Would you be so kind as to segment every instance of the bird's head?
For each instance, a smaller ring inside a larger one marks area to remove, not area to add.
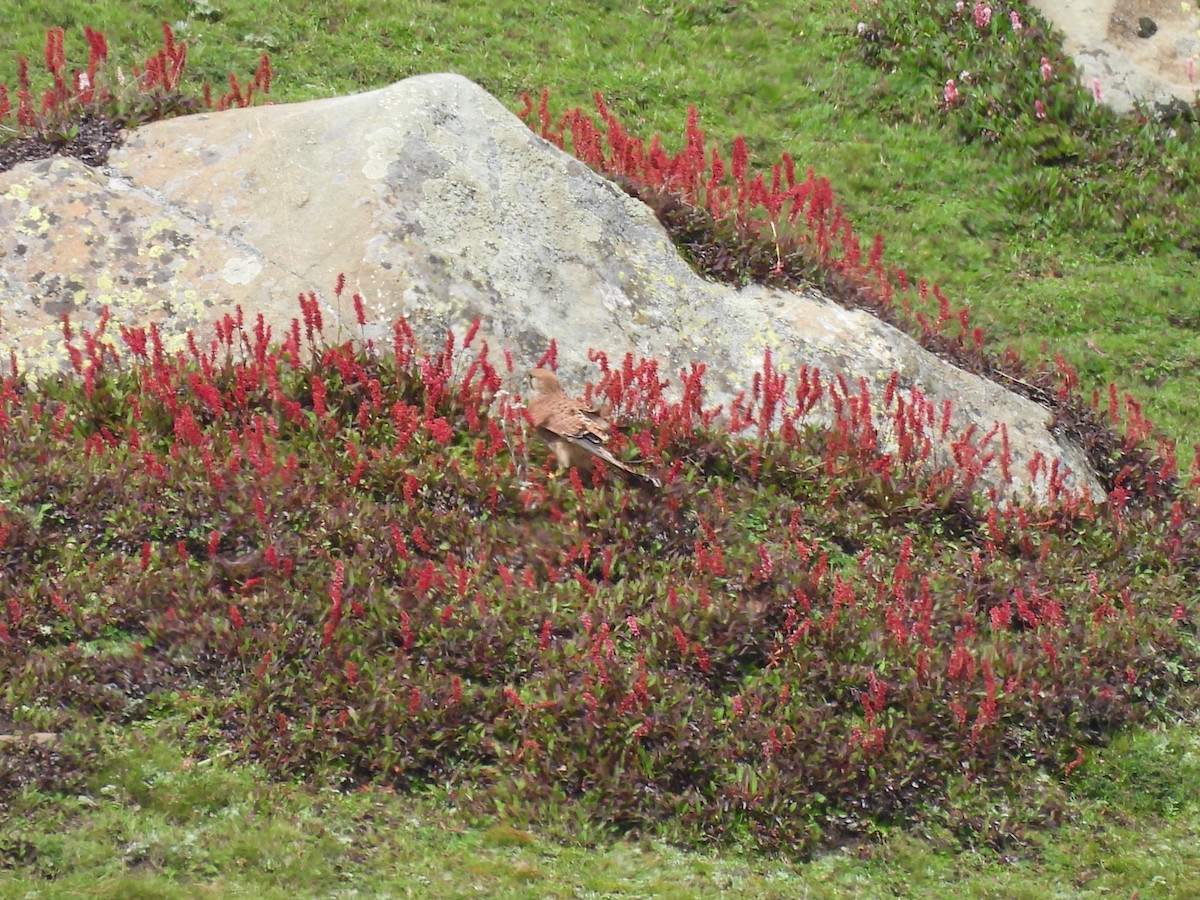
[[[530,385],[535,392],[544,395],[562,393],[562,387],[556,375],[548,369],[542,368],[534,368],[527,374]]]

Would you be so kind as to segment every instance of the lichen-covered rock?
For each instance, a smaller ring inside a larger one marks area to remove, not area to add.
[[[153,320],[162,326],[170,349],[181,348],[188,328],[206,327],[236,301],[268,312],[277,329],[291,321],[297,293],[309,283],[274,264],[268,257],[197,220],[185,210],[149,190],[69,158],[54,157],[16,167],[0,179],[0,350],[14,349],[22,368],[38,372],[61,364],[61,321],[65,313],[75,326],[94,328],[98,310],[107,305],[117,322],[145,324]],[[252,284],[255,295],[245,293]]]
[[[313,290],[326,298],[326,334],[358,334],[349,295],[362,293],[371,322],[366,335],[386,343],[391,321],[404,314],[426,341],[438,341],[449,327],[462,334],[477,316],[493,349],[510,349],[520,366],[534,365],[553,338],[570,382],[591,371],[586,352],[595,347],[617,361],[627,352],[657,359],[668,378],[695,360],[707,364],[708,401],[729,405],[770,351],[780,371],[817,366],[827,377],[842,372],[856,388],[861,377],[878,399],[894,370],[938,411],[951,400],[953,415],[947,441],[975,424],[980,436],[1004,422],[1012,456],[1010,486],[993,466],[982,483],[1022,491],[1033,455],[1060,460],[1075,473],[1066,483],[1102,494],[1082,452],[1048,432],[1046,409],[928,354],[908,337],[863,312],[846,310],[818,293],[725,287],[705,280],[687,267],[648,207],[541,139],[480,88],[460,76],[431,74],[351,97],[176,118],[139,128],[101,171],[62,158],[26,164],[0,176],[0,352],[14,351],[32,371],[58,362],[58,319],[66,311],[80,327],[92,327],[102,304],[118,322],[157,323],[174,341],[241,304],[248,318],[262,310],[277,333],[297,313],[296,294]],[[336,309],[331,289],[339,272],[347,274],[346,294]]]

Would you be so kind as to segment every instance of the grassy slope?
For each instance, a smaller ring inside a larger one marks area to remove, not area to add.
[[[461,821],[435,804],[376,793],[344,795],[270,786],[260,771],[186,759],[174,748],[136,735],[113,739],[114,752],[88,799],[34,805],[0,832],[8,842],[34,835],[43,852],[9,880],[0,872],[0,897],[80,897],[296,896],[329,896],[357,889],[360,895],[441,897],[614,896],[707,897],[719,889],[731,896],[785,898],[943,897],[1010,898],[1085,897],[1195,897],[1200,890],[1197,798],[1200,794],[1200,740],[1181,728],[1165,734],[1128,736],[1117,741],[1090,770],[1076,792],[1075,821],[1018,856],[982,852],[953,856],[938,851],[938,844],[896,833],[869,847],[825,854],[805,864],[727,853],[682,852],[655,842],[590,845],[537,836],[500,823],[487,827]]]
[[[1179,438],[1194,440],[1200,407],[1186,389],[1200,346],[1188,319],[1186,291],[1198,274],[1195,261],[1170,256],[1113,259],[1088,235],[1040,234],[1036,223],[1015,221],[1004,206],[1005,168],[925,128],[883,126],[860,107],[878,76],[854,62],[850,15],[839,2],[812,2],[803,16],[764,2],[648,4],[633,14],[626,3],[524,3],[280,4],[269,22],[256,4],[154,3],[131,15],[127,4],[0,2],[0,60],[22,52],[37,60],[46,24],[104,29],[118,61],[154,44],[159,21],[187,21],[192,76],[219,82],[229,67],[249,74],[262,48],[274,55],[277,101],[326,96],[386,83],[419,72],[453,69],[472,77],[515,108],[519,91],[551,87],[560,101],[583,103],[599,88],[632,130],[678,135],[687,103],[698,105],[708,134],[725,138],[744,132],[758,158],[768,160],[784,149],[829,176],[863,232],[883,231],[891,259],[946,285],[954,298],[971,302],[993,339],[1061,347],[1088,377],[1142,389],[1149,413]],[[62,834],[59,851],[24,873],[64,874],[58,889],[121,896],[171,894],[166,875],[221,894],[240,889],[258,896],[279,895],[302,883],[321,893],[343,888],[449,896],[475,892],[561,895],[631,891],[639,894],[704,895],[715,887],[760,896],[940,895],[951,889],[973,896],[1113,895],[1140,889],[1143,897],[1194,895],[1197,775],[1197,741],[1182,728],[1163,736],[1131,737],[1104,751],[1078,791],[1079,821],[1046,842],[1039,862],[1010,865],[996,857],[945,858],[931,845],[896,836],[857,857],[835,854],[805,866],[681,855],[659,847],[614,847],[598,855],[499,830],[457,832],[457,824],[390,797],[320,797],[264,789],[251,772],[224,770],[219,761],[186,769],[170,750],[123,733],[112,738],[118,754],[94,787],[98,804],[65,808],[32,803],[26,824],[7,824],[9,836],[27,828]],[[0,896],[24,893],[31,881],[0,882]],[[289,849],[273,856],[247,832]],[[207,6],[220,15],[187,18]],[[73,33],[71,47],[82,57],[82,40]]]

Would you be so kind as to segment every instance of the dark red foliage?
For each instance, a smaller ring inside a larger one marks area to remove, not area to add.
[[[786,370],[771,356],[723,417],[704,404],[704,366],[664,373],[656,361],[591,353],[598,374],[585,395],[608,406],[621,427],[613,447],[664,475],[661,493],[632,490],[602,473],[549,478],[511,384],[512,357],[500,372],[470,334],[422,349],[406,320],[394,322],[392,354],[325,340],[319,299],[308,294],[281,344],[239,311],[172,356],[155,327],[62,331],[70,375],[36,385],[14,370],[0,382],[0,655],[17,731],[21,709],[51,710],[62,729],[97,734],[96,722],[140,722],[183,695],[198,697],[196,729],[279,776],[337,785],[437,786],[467,807],[535,819],[565,798],[615,830],[652,830],[798,852],[933,815],[948,817],[955,833],[1014,835],[1036,822],[983,820],[954,790],[965,779],[1000,796],[1013,791],[1050,823],[1064,815],[1052,785],[1087,763],[1085,750],[1131,720],[1195,709],[1187,673],[1194,669],[1200,456],[1183,486],[1170,447],[1149,455],[1141,412],[1113,389],[1106,414],[1127,428],[1120,436],[1075,398],[1077,379],[1065,366],[1034,370],[1007,359],[1002,370],[1049,404],[1107,460],[1108,503],[1093,503],[1066,490],[1056,466],[1035,460],[1052,502],[1034,509],[970,493],[986,466],[1010,467],[1006,432],[949,434],[949,411],[893,381],[878,408],[865,384],[814,369]],[[754,173],[743,141],[727,156],[707,146],[694,110],[678,155],[629,137],[598,97],[605,134],[577,111],[554,124],[543,95],[537,127],[647,197],[705,270],[787,284],[815,277],[840,297],[912,327],[929,347],[997,375],[968,317],[933,287],[885,266],[880,236],[864,251],[826,181],[784,159],[768,173]],[[69,758],[30,754],[0,769],[0,805],[25,785],[70,786],[94,760],[84,750]],[[164,47],[138,76],[168,91],[186,54],[167,29]],[[270,85],[266,62],[249,85],[231,81],[235,101]],[[809,417],[818,401],[834,409],[833,426],[817,429]],[[952,440],[952,457],[935,465],[933,440]],[[884,428],[898,437],[894,454],[880,448]],[[54,36],[46,57],[58,66],[62,42]],[[553,342],[541,364],[558,364]]]
[[[136,721],[179,692],[207,697],[203,712],[235,752],[261,760],[276,774],[339,784],[443,785],[482,811],[518,811],[531,819],[566,796],[615,829],[656,829],[799,851],[872,831],[873,823],[919,820],[933,807],[975,821],[950,790],[957,778],[1022,792],[1035,768],[1063,778],[1087,761],[1078,752],[1126,722],[1193,703],[1181,674],[1196,664],[1189,585],[1200,575],[1194,487],[1168,504],[1087,505],[1064,490],[1047,509],[995,504],[962,491],[982,466],[979,442],[964,436],[950,469],[929,468],[928,443],[942,416],[918,394],[891,386],[884,412],[873,412],[865,387],[813,371],[785,372],[769,356],[722,428],[703,402],[703,368],[666,374],[652,361],[592,354],[598,374],[586,395],[607,404],[624,428],[616,449],[670,475],[657,495],[609,479],[546,478],[521,408],[486,355],[451,335],[431,353],[418,347],[406,321],[393,326],[395,356],[327,342],[309,296],[282,347],[238,313],[219,322],[216,342],[168,355],[155,328],[63,332],[80,370],[72,379],[35,386],[18,374],[0,382],[0,474],[10,493],[0,511],[0,662],[24,707],[56,710],[64,723]],[[19,783],[69,783],[70,770],[31,756]],[[816,397],[830,397],[839,418],[826,430],[806,422]],[[886,463],[876,438],[885,418],[907,448]],[[1062,815],[1051,794],[1028,802],[1050,821]],[[1019,834],[1022,822],[1003,821],[987,832]]]

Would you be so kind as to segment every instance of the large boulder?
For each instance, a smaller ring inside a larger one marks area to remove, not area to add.
[[[534,134],[485,91],[458,75],[429,75],[350,97],[191,116],[155,123],[134,131],[103,170],[60,157],[20,166],[0,176],[0,355],[13,351],[32,372],[61,365],[59,320],[65,311],[79,327],[92,327],[103,304],[119,324],[156,322],[175,343],[240,304],[248,316],[263,310],[278,336],[297,310],[296,294],[313,290],[327,299],[326,334],[358,334],[348,294],[363,294],[372,323],[366,335],[386,341],[392,320],[404,314],[427,342],[437,342],[449,327],[463,333],[477,316],[493,349],[508,348],[521,366],[534,365],[554,338],[565,379],[575,384],[590,372],[589,347],[618,360],[627,352],[657,359],[668,377],[697,360],[707,364],[708,402],[730,404],[771,349],[776,368],[819,367],[826,379],[843,372],[856,394],[862,377],[878,400],[894,371],[904,389],[916,388],[938,415],[949,400],[954,414],[939,456],[950,458],[950,441],[974,425],[979,437],[1004,424],[1012,458],[1010,485],[993,465],[982,483],[1021,493],[1029,487],[1028,465],[1037,453],[1073,472],[1066,484],[1103,495],[1081,449],[1050,433],[1047,409],[927,353],[915,341],[864,312],[847,310],[815,291],[792,292],[753,286],[736,289],[705,280],[689,268],[647,206]],[[331,289],[341,271],[347,276],[346,295],[335,309]]]

